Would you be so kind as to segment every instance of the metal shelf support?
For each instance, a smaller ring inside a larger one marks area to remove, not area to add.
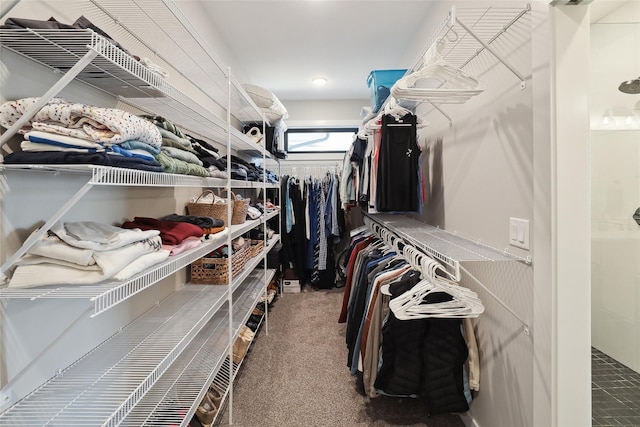
[[[92,182],[88,181],[55,213],[52,216],[46,223],[29,236],[20,248],[11,256],[7,260],[0,268],[0,277],[4,282],[6,272],[14,265],[16,261],[22,257],[37,241],[41,239],[43,235],[67,213],[93,186]]]
[[[524,76],[520,73],[505,59],[498,53],[487,43],[477,36],[473,30],[466,25],[459,19],[455,17],[454,22],[456,23],[461,27],[488,51],[497,59],[519,79],[521,83],[520,84],[521,89],[526,89],[526,80]],[[504,28],[503,31],[507,31]]]
[[[9,128],[0,136],[0,148],[38,113],[44,106],[73,80],[77,77],[77,76],[87,65],[91,63],[98,54],[96,50],[89,48],[83,57],[69,70],[43,95],[39,99],[36,103]]]

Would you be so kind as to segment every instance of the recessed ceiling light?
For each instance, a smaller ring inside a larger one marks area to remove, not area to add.
[[[326,84],[328,80],[326,79],[328,78],[320,77],[316,77],[312,79],[312,81],[315,85],[322,86]]]

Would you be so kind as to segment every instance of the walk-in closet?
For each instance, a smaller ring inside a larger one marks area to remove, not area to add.
[[[640,119],[639,0],[430,1],[238,0],[3,0],[0,4],[0,426],[277,426],[574,427],[640,424],[639,342],[635,324],[639,218],[636,157]]]

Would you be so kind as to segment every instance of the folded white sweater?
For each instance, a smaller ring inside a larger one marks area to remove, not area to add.
[[[105,251],[93,250],[91,259],[81,265],[68,260],[46,257],[38,255],[28,254],[20,259],[9,283],[10,288],[26,288],[49,285],[71,285],[94,284],[113,278],[126,267],[135,262],[141,262],[140,258],[147,254],[160,251],[161,247],[161,238],[157,236],[152,238],[139,241]],[[65,251],[52,251],[59,255]],[[142,270],[133,268],[134,274]],[[47,250],[54,249],[53,244]],[[149,266],[144,265],[142,269]]]

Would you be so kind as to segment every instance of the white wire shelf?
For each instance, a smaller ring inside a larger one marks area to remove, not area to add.
[[[227,288],[223,286],[187,286],[171,295],[155,307],[21,400],[0,415],[0,425],[85,425],[89,426],[102,425],[117,426],[178,358],[226,300]]]
[[[121,98],[122,103],[152,114],[161,115],[188,131],[211,139],[220,144],[226,145],[228,139],[226,119],[218,117],[205,107],[180,91],[159,75],[154,73],[105,38],[90,30],[66,30],[0,29],[0,45],[17,53],[62,73],[69,71],[84,58],[87,52],[94,51],[97,55],[80,70],[75,78]],[[232,127],[229,135],[234,147],[244,147],[262,154],[265,150],[245,136],[242,132]],[[226,93],[215,99],[228,101]],[[260,115],[252,121],[263,121]],[[270,153],[265,152],[266,157],[270,157]]]
[[[227,233],[230,232],[232,239],[242,235],[270,217],[276,216],[279,212],[273,212],[265,216],[237,225],[233,225],[226,230],[215,235],[201,246],[173,257],[169,257],[166,261],[159,263],[123,282],[107,282],[96,285],[54,286],[47,286],[23,289],[8,288],[0,289],[0,299],[87,299],[92,302],[94,306],[93,317],[106,311],[181,269],[226,243],[227,239]],[[276,237],[269,244],[275,245]]]
[[[0,164],[0,171],[28,171],[58,174],[86,174],[91,176],[88,182],[92,185],[123,186],[177,187],[226,187],[228,180],[216,178],[207,178],[190,175],[161,173],[138,170],[97,165],[60,165],[38,164]],[[258,181],[229,180],[232,188],[263,188],[263,181]],[[268,184],[267,188],[279,187],[279,184]]]
[[[121,426],[144,426],[187,425],[210,384],[218,377],[227,377],[224,384],[219,384],[221,393],[225,393],[228,387],[229,347],[228,313],[226,307],[222,307],[207,326],[200,332],[180,357],[162,377],[123,421]],[[275,270],[259,270],[251,273],[233,295],[233,338],[237,337],[241,327],[247,320],[265,288],[275,273]]]
[[[458,277],[460,276],[460,262],[468,262],[489,261],[493,262],[504,261],[518,261],[530,263],[530,258],[526,259],[510,253],[493,248],[480,242],[475,242],[444,230],[402,215],[388,214],[364,214],[365,218],[378,224],[402,239],[405,243],[413,246],[449,267],[451,272]]]
[[[509,30],[509,28],[530,11],[530,5],[522,2],[521,6],[508,7],[504,6],[472,7],[453,7],[434,32],[423,50],[412,65],[411,70],[421,67],[426,51],[440,40],[444,41],[440,54],[446,62],[458,68],[463,68],[476,57],[487,49],[477,38],[483,41],[486,45],[490,45]]]
[[[509,29],[531,10],[529,2],[520,6],[510,7],[506,6],[468,7],[452,7],[433,33],[420,53],[408,68],[406,76],[420,69],[424,65],[426,53],[438,43],[440,55],[444,61],[453,66],[462,69],[484,52],[489,52],[514,74],[520,82],[521,88],[525,87],[526,77],[511,65],[495,47],[496,41],[507,34]],[[421,102],[430,102],[426,99],[422,101],[401,99],[397,101],[403,107],[414,110]],[[452,123],[451,119],[440,107],[436,100],[431,105]],[[385,105],[391,100],[389,96],[379,110],[383,111]]]
[[[254,273],[254,270],[257,266],[263,259],[263,255],[269,252],[276,244],[280,239],[280,235],[274,235],[274,237],[267,242],[267,245],[262,252],[258,255],[249,259],[246,263],[242,271],[236,276],[232,278],[232,292],[235,292],[245,281],[250,275]]]
[[[21,29],[0,29],[0,43],[4,47],[62,73],[70,69],[91,49],[98,51],[98,56],[78,74],[77,78],[85,82],[115,95],[124,96],[146,97],[165,96],[174,89],[160,76],[156,74],[101,36],[89,29],[69,29],[47,30]]]
[[[242,122],[262,122],[262,114],[233,75],[227,80],[228,68],[173,0],[90,0],[87,6],[95,8],[96,18],[105,15],[109,16],[116,25],[111,35],[116,40],[134,40],[168,64],[172,64],[183,77],[199,88],[215,102],[225,100],[222,106],[226,109],[229,86],[231,86],[230,97],[230,110],[232,115]],[[153,45],[148,44],[153,40]]]

